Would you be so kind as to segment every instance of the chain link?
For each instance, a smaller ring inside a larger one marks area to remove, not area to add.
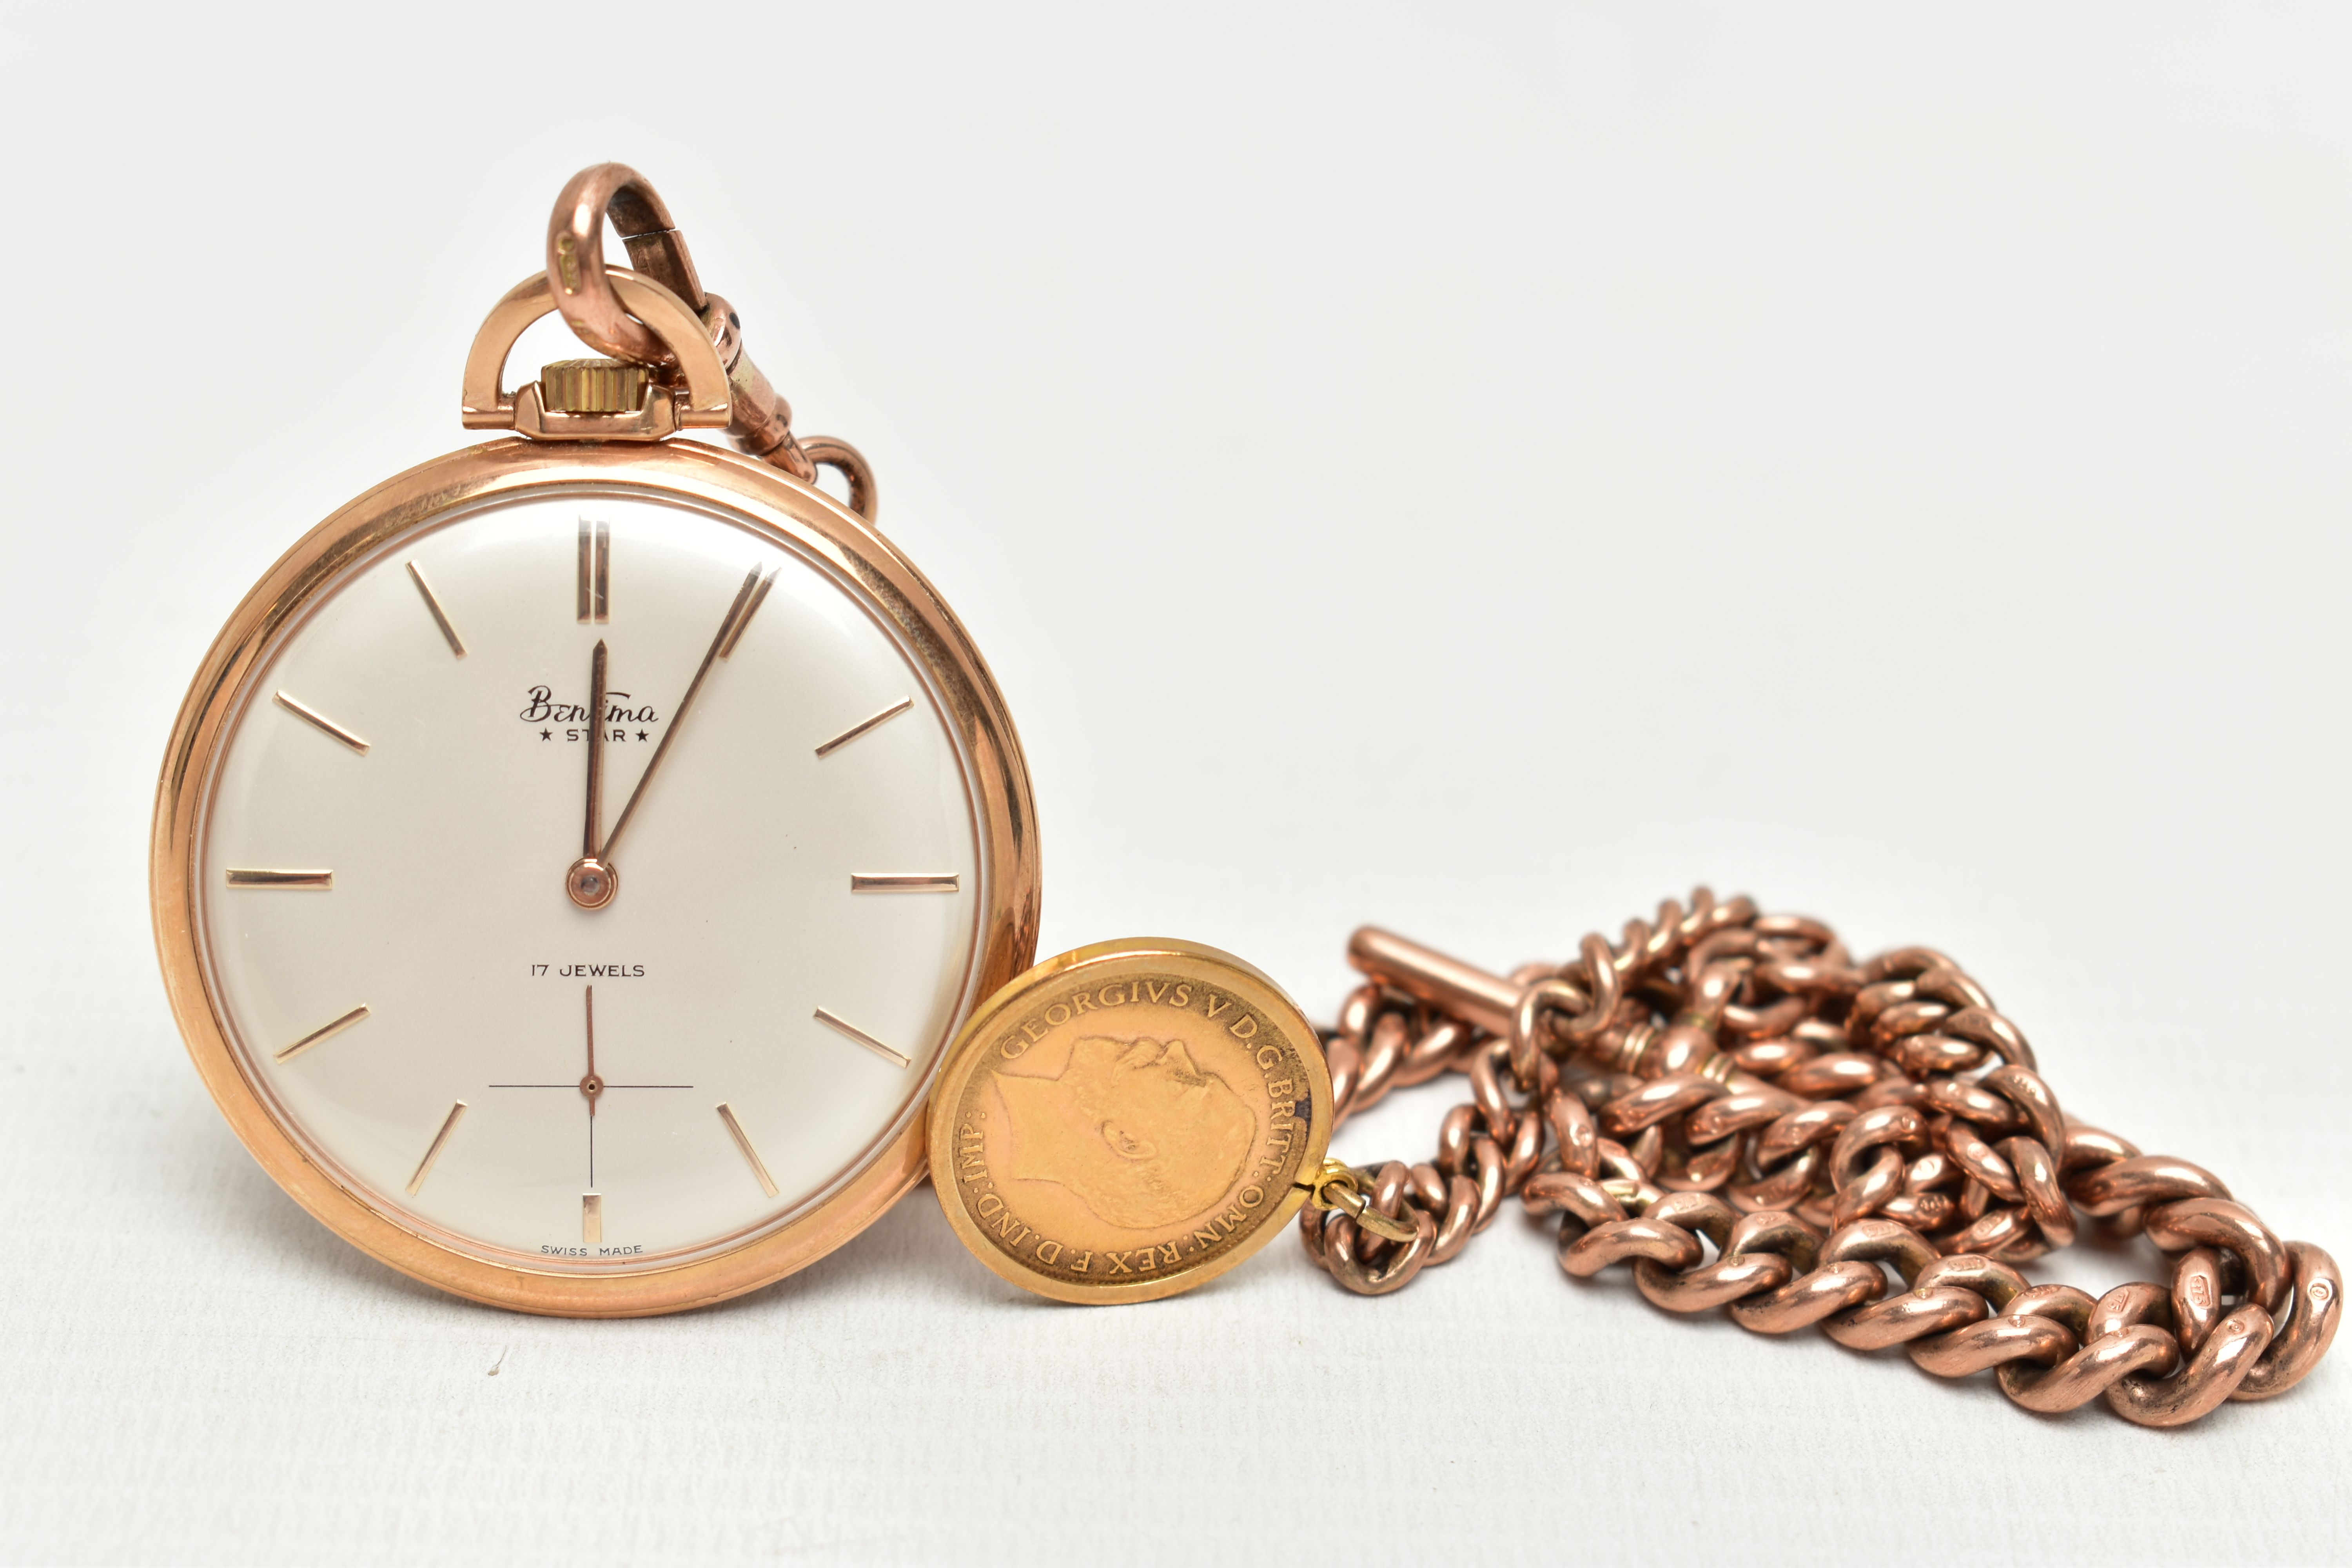
[[[1473,1098],[1447,1113],[1432,1160],[1381,1164],[1357,1203],[1308,1206],[1299,1219],[1308,1255],[1350,1291],[1384,1295],[1454,1258],[1515,1194],[1529,1216],[1558,1215],[1560,1267],[1580,1280],[1627,1265],[1642,1295],[1670,1312],[1724,1308],[1744,1329],[1777,1335],[1818,1323],[1838,1343],[1865,1351],[1902,1344],[1920,1368],[1947,1378],[1992,1371],[2009,1398],[2036,1413],[2067,1412],[2101,1396],[2124,1418],[2147,1426],[2182,1426],[2228,1401],[2269,1399],[2301,1380],[2326,1352],[2337,1325],[2343,1279],[2330,1255],[2308,1242],[2284,1242],[2216,1176],[2186,1160],[2155,1155],[2063,1113],[2022,1033],[1958,964],[1931,948],[1902,948],[1856,964],[1829,926],[1699,890],[1626,926],[1619,942],[1588,935],[1572,963],[1519,969],[1508,1034],[1376,980],[1352,994],[1325,1040],[1338,1121],[1450,1070],[1467,1075]],[[2018,1267],[2075,1240],[2085,1215],[2119,1237],[2144,1235],[2172,1259],[2170,1284],[2126,1284],[2096,1298],[2067,1285],[2029,1283]]]

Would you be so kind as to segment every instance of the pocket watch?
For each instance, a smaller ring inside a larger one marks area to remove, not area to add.
[[[198,1070],[240,1140],[284,1190],[343,1238],[404,1273],[473,1300],[541,1313],[614,1317],[687,1309],[761,1287],[846,1242],[924,1174],[926,1094],[962,1020],[1034,956],[1040,895],[1034,805],[1014,728],[988,668],[940,595],[877,530],[872,471],[846,443],[793,436],[788,407],[743,353],[737,313],[704,289],[663,202],[632,169],[606,163],[578,174],[558,197],[543,268],[496,303],[465,362],[463,424],[512,434],[428,462],[368,490],[302,537],[247,595],[205,656],[178,716],[161,775],[152,840],[152,918],[172,1007]],[[537,381],[506,391],[504,363],[525,326],[554,310],[602,357],[546,365]],[[601,235],[609,214],[635,269],[606,266]],[[847,506],[815,486],[819,464],[847,479]],[[726,429],[740,453],[688,436]]]

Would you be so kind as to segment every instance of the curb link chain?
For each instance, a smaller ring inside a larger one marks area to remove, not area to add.
[[[1517,1194],[1529,1216],[1558,1215],[1560,1267],[1580,1280],[1627,1264],[1643,1296],[1664,1310],[1688,1314],[1720,1306],[1744,1329],[1777,1335],[1818,1323],[1837,1343],[1865,1352],[1899,1344],[1927,1373],[1955,1378],[1991,1370],[2011,1400],[2042,1415],[2070,1411],[2096,1398],[2140,1426],[2184,1426],[2230,1401],[2266,1400],[2294,1385],[2324,1357],[2337,1327],[2343,1279],[2331,1255],[2309,1242],[2284,1242],[2210,1172],[2072,1119],[2039,1074],[2027,1039],[1957,963],[1931,948],[1899,948],[1856,965],[1829,926],[1805,917],[1761,915],[1746,897],[1718,903],[1706,888],[1628,923],[1619,943],[1591,934],[1570,964],[1521,967],[1507,1035],[1375,979],[1351,994],[1324,1041],[1338,1123],[1396,1090],[1459,1070],[1474,1097],[1447,1114],[1433,1160],[1359,1174],[1331,1161],[1299,1223],[1308,1256],[1352,1292],[1385,1295],[1454,1258]],[[2066,1284],[2032,1285],[2017,1267],[2075,1240],[2081,1211],[2120,1238],[2144,1234],[2172,1259],[2171,1284],[2130,1282],[2096,1298]]]

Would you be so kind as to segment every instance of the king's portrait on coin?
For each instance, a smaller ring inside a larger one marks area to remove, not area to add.
[[[1116,1227],[1141,1231],[1180,1224],[1214,1206],[1237,1178],[1258,1134],[1258,1119],[1225,1078],[1202,1068],[1183,1039],[1088,1036],[1038,1052],[1021,1075],[997,1072],[994,1082],[1013,1136],[1013,1175],[1016,1180],[1051,1182],[1068,1189],[1099,1219]]]
[[[1313,1028],[1267,977],[1228,952],[1169,939],[1134,939],[1077,950],[1045,963],[996,994],[963,1029],[935,1093],[929,1130],[933,1184],[957,1234],[998,1274],[1038,1293],[1081,1303],[1149,1300],[1188,1289],[1230,1268],[1298,1209],[1328,1142],[1331,1090]]]

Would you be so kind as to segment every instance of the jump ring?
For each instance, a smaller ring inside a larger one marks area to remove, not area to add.
[[[624,310],[605,273],[603,228],[608,213],[628,248],[633,267],[677,294],[698,313],[706,299],[684,241],[662,200],[644,177],[626,165],[608,162],[575,174],[560,194],[550,223],[545,262],[556,303],[574,333],[603,353],[638,363],[667,364],[676,358],[658,336]]]

